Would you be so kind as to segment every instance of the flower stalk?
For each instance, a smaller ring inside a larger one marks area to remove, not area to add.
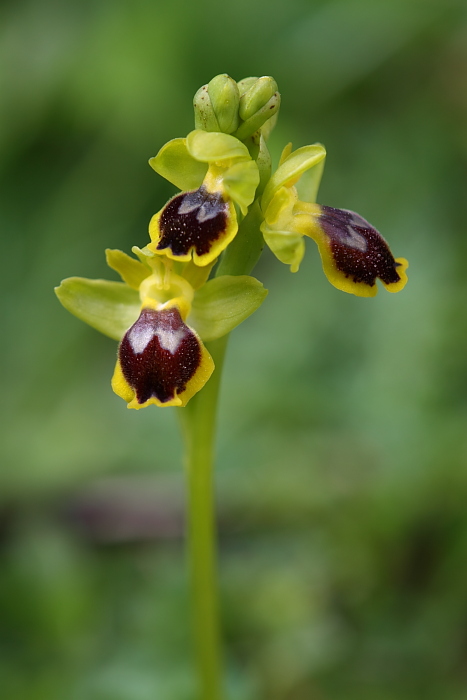
[[[144,248],[133,247],[134,258],[119,250],[107,250],[107,264],[120,275],[122,282],[68,278],[55,291],[63,307],[96,329],[120,342],[112,384],[113,390],[131,409],[177,406],[185,444],[188,496],[187,538],[193,603],[196,650],[202,700],[223,700],[219,613],[213,471],[217,407],[224,356],[230,332],[261,306],[268,292],[251,274],[265,243],[278,260],[297,272],[304,255],[306,238],[316,242],[326,277],[335,288],[360,297],[375,297],[378,279],[389,292],[398,292],[406,285],[408,262],[403,258],[394,258],[383,236],[367,221],[355,212],[315,203],[327,153],[319,142],[293,150],[291,142],[284,148],[277,168],[273,172],[266,142],[276,122],[281,98],[273,77],[249,78],[236,82],[224,73],[200,88],[194,97],[195,127],[186,137],[172,139],[148,162],[152,168],[180,190],[152,218],[149,225],[150,240]]]
[[[214,486],[214,457],[217,409],[223,362],[228,336],[224,337],[209,344],[209,350],[217,366],[204,391],[200,391],[187,406],[187,410],[183,409],[178,410],[184,436],[188,491],[187,506],[187,543],[193,613],[195,648],[202,700],[219,700],[223,697],[222,688],[222,660],[217,577],[217,552]]]

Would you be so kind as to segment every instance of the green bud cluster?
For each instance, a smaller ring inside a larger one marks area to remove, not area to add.
[[[225,73],[215,77],[207,84],[202,86],[197,92],[194,98],[195,126],[199,129],[210,132],[220,132],[231,134],[240,140],[245,141],[259,132],[266,137],[269,133],[274,123],[273,117],[277,114],[280,106],[280,97],[275,80],[269,76],[245,78],[237,83]]]

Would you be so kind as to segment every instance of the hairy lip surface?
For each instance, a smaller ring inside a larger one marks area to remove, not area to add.
[[[159,224],[161,237],[157,246],[158,251],[169,247],[174,255],[187,255],[193,247],[198,256],[208,254],[213,243],[219,239],[226,229],[228,206],[219,193],[209,193],[204,187],[200,187],[197,191],[179,194],[167,203],[160,217]]]
[[[126,381],[135,392],[138,403],[142,404],[152,398],[156,398],[162,403],[166,403],[185,390],[187,382],[193,377],[201,362],[201,350],[198,338],[183,321],[177,308],[159,310],[143,309],[137,321],[126,333],[119,347],[119,359],[122,371]]]
[[[376,278],[380,278],[384,283],[389,284],[398,282],[400,277],[397,271],[398,266],[386,242],[379,232],[357,213],[347,210],[336,209],[332,207],[321,206],[322,213],[319,217],[319,224],[328,238],[333,260],[338,270],[356,282],[362,282],[372,287],[375,283]]]

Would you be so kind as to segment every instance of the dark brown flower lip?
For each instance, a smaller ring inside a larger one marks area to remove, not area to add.
[[[380,278],[386,285],[396,283],[401,279],[397,271],[399,264],[394,258],[386,242],[379,232],[367,221],[357,213],[349,210],[339,209],[327,206],[320,206],[321,212],[319,216],[319,225],[327,236],[333,260],[337,269],[346,276],[352,278],[355,283],[361,282],[370,286],[374,286],[376,278]]]
[[[160,216],[159,222],[160,238],[156,249],[161,251],[169,248],[174,256],[187,256],[193,247],[198,256],[207,255],[210,251],[212,246],[226,231],[228,224],[228,205],[224,200],[220,192],[209,193],[205,187],[201,186],[198,190],[181,193],[170,200],[164,208]]]
[[[161,404],[166,403],[185,391],[187,384],[201,365],[202,356],[200,342],[195,333],[183,322],[178,308],[173,308],[158,310],[146,308],[142,310],[138,319],[126,333],[119,347],[119,360],[123,375],[127,383],[134,390],[138,404],[143,404],[155,397]]]

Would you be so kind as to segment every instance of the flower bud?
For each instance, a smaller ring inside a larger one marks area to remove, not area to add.
[[[241,119],[244,121],[248,120],[256,112],[266,105],[277,90],[277,84],[275,80],[267,75],[257,79],[241,97],[239,112]]]
[[[209,132],[220,132],[220,127],[213,108],[208,90],[208,85],[206,84],[201,87],[196,93],[193,101],[195,121],[195,128],[201,130]]]
[[[238,81],[237,85],[239,90],[240,96],[241,97],[251,88],[258,79],[257,77],[248,77]]]
[[[278,111],[280,104],[280,95],[277,89],[277,84],[272,77],[264,76],[256,80],[242,95],[240,99],[239,115],[243,122],[235,133],[236,138],[243,140],[259,129]],[[245,79],[241,89],[247,86],[250,79]]]
[[[226,74],[222,74],[213,78],[208,85],[208,93],[215,116],[219,125],[219,131],[230,134],[238,128],[239,120],[238,113],[240,98],[239,90],[235,81]]]

